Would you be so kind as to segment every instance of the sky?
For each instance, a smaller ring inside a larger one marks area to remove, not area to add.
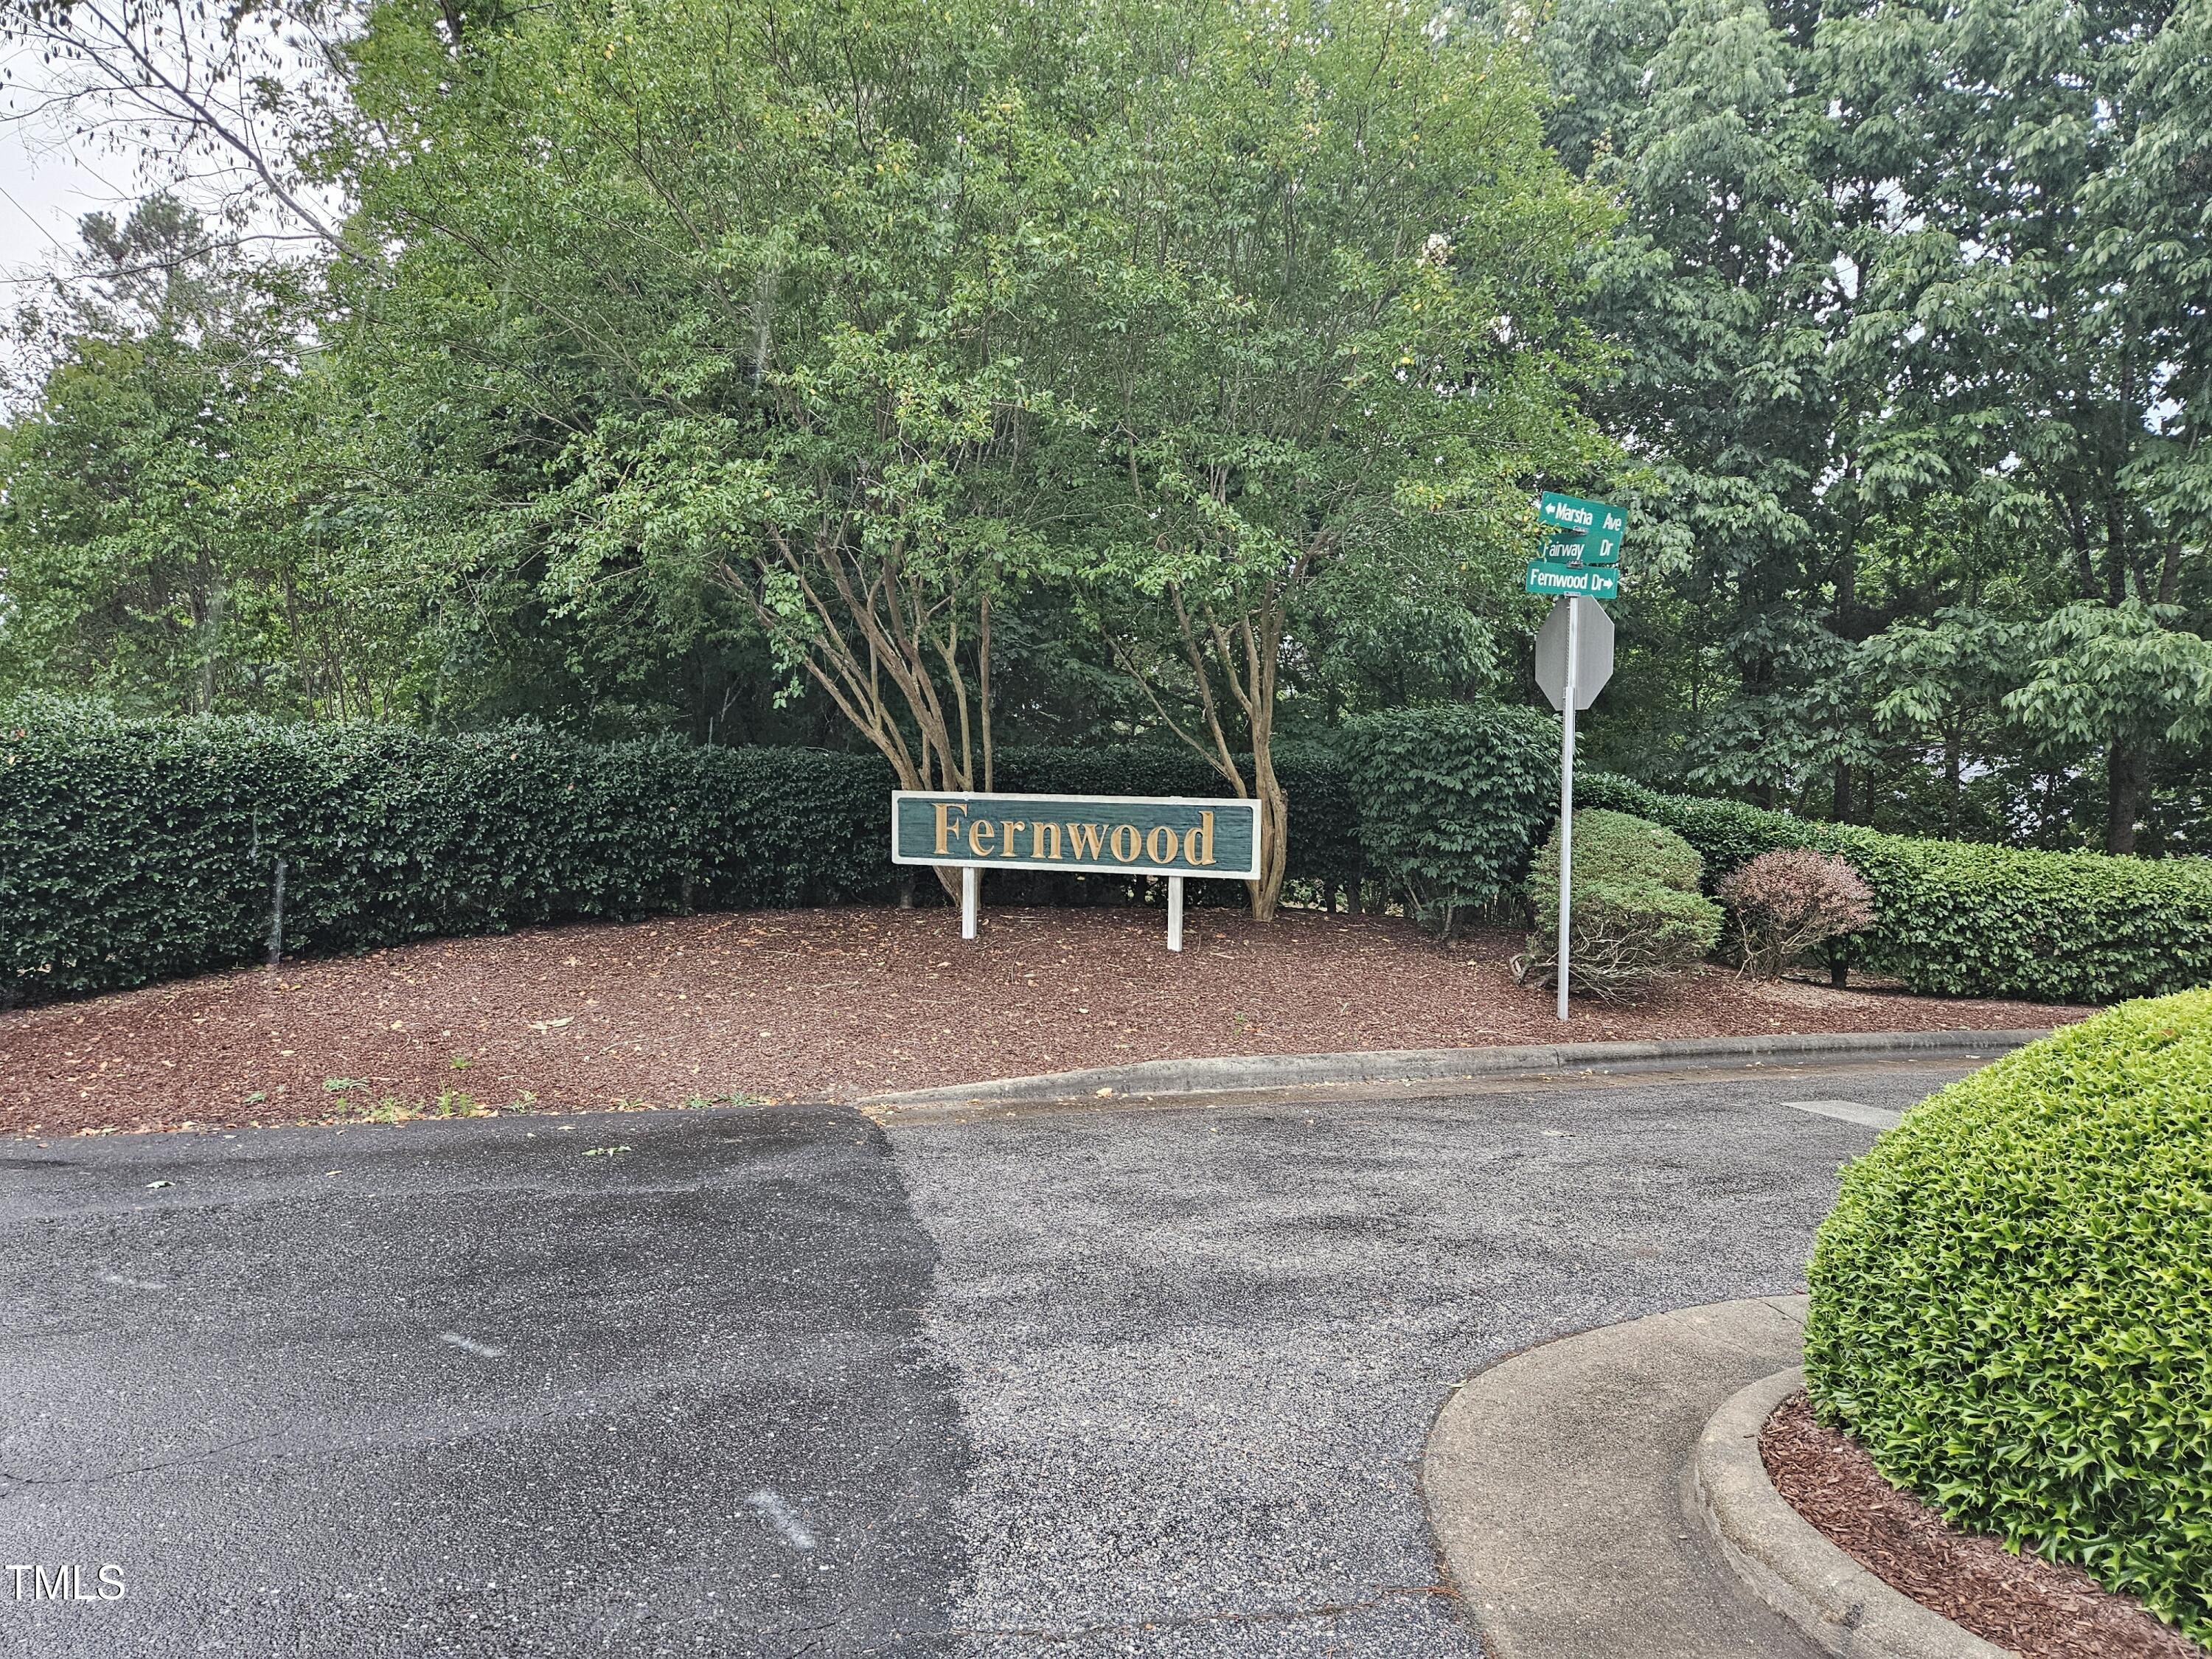
[[[27,122],[11,118],[58,85],[66,71],[41,57],[39,47],[22,40],[0,40],[0,310],[35,289],[40,277],[76,251],[78,245],[77,222],[85,213],[125,209],[158,182],[175,190],[173,156],[131,142],[112,106],[88,106]],[[242,58],[233,60],[245,73],[274,73],[289,78],[307,59],[297,55],[291,41],[265,40],[252,43]],[[234,102],[240,94],[236,78],[205,83],[191,68],[172,62],[168,70],[204,88],[219,85],[216,102]],[[97,138],[71,138],[70,127],[86,118],[100,120],[103,134]],[[210,193],[183,186],[184,196],[209,193],[208,209],[217,204]],[[193,60],[204,66],[211,55],[202,50]],[[234,109],[226,111],[234,123],[240,119]]]
[[[128,155],[106,155],[80,159],[45,143],[33,143],[22,128],[0,124],[0,278],[9,279],[4,292],[9,301],[23,292],[23,280],[49,269],[64,250],[76,246],[76,223],[81,215],[130,200],[136,161]]]

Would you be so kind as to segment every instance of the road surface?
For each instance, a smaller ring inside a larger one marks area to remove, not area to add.
[[[1870,1145],[1879,1121],[1966,1068],[1965,1064],[1720,1072],[1183,1105],[912,1113],[882,1125],[848,1108],[792,1108],[0,1143],[0,1653],[46,1656],[873,1655],[1474,1656],[1480,1648],[1443,1587],[1416,1481],[1425,1433],[1449,1388],[1483,1363],[1559,1334],[1693,1304],[1795,1289],[1841,1163]]]

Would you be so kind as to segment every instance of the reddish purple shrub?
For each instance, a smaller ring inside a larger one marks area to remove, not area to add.
[[[1874,921],[1873,895],[1867,883],[1842,858],[1801,848],[1765,852],[1719,882],[1715,894],[1732,912],[1744,970],[1761,978],[1775,978],[1789,965],[1829,939],[1865,928]]]

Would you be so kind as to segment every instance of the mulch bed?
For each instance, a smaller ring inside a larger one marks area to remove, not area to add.
[[[1228,909],[1194,909],[1181,956],[1168,954],[1158,909],[987,909],[981,939],[964,945],[948,910],[868,908],[722,913],[626,925],[585,925],[412,945],[356,957],[243,969],[93,1000],[0,1012],[0,1133],[58,1133],[318,1121],[391,1101],[404,1112],[459,1091],[485,1106],[590,1110],[726,1097],[850,1099],[877,1092],[1158,1058],[1735,1035],[2043,1026],[2081,1017],[2084,1009],[1747,981],[1723,969],[1694,972],[1633,1008],[1578,1003],[1563,1031],[1547,992],[1516,986],[1506,967],[1521,936],[1489,933],[1445,950],[1399,920],[1288,912],[1266,927]]]
[[[2158,1620],[2135,1600],[2104,1590],[2083,1571],[2025,1551],[2014,1556],[1996,1538],[1960,1532],[1917,1498],[1893,1487],[1856,1441],[1817,1422],[1802,1391],[1784,1402],[1765,1425],[1759,1446],[1769,1475],[1781,1496],[1835,1543],[1889,1585],[1974,1633],[2027,1659],[2204,1659],[2204,1650]]]

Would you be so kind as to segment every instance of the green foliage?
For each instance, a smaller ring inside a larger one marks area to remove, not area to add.
[[[1535,471],[1603,471],[1613,453],[1574,407],[1572,384],[1597,364],[1586,331],[1567,315],[1575,258],[1612,216],[1542,143],[1540,78],[1514,44],[1381,0],[1221,9],[1211,0],[1136,0],[1024,10],[971,0],[677,0],[641,9],[554,0],[474,28],[459,55],[405,3],[372,7],[352,88],[360,113],[331,160],[360,204],[356,223],[389,257],[337,278],[352,307],[331,349],[402,420],[465,430],[479,447],[421,492],[475,503],[499,563],[566,623],[600,638],[648,622],[690,635],[720,603],[766,636],[787,699],[810,688],[914,787],[982,787],[981,755],[1014,734],[997,714],[998,639],[1049,618],[1060,634],[1026,662],[1060,688],[1110,665],[1144,733],[1183,736],[1229,777],[1241,750],[1267,811],[1255,906],[1264,915],[1285,872],[1272,749],[1276,709],[1299,676],[1355,682],[1408,635],[1437,641],[1457,679],[1494,673],[1496,614],[1511,600]],[[488,495],[483,474],[512,455],[538,462]]]
[[[285,952],[323,953],[571,918],[623,918],[698,907],[818,902],[888,895],[892,879],[880,832],[887,778],[875,763],[817,751],[696,749],[650,741],[598,746],[526,729],[445,738],[385,726],[316,728],[222,720],[75,726],[34,724],[0,733],[0,990],[30,995],[96,991],[264,958],[278,933]]]
[[[1340,740],[1360,801],[1359,823],[1369,867],[1403,896],[1410,911],[1423,926],[1450,938],[1462,912],[1489,906],[1519,884],[1534,839],[1553,811],[1557,784],[1556,726],[1534,711],[1453,705],[1381,713],[1350,723]]]
[[[252,268],[222,248],[220,228],[167,196],[155,195],[118,222],[104,213],[86,216],[74,281],[9,319],[14,344],[45,371],[16,418],[0,428],[0,696],[27,689],[96,690],[124,707],[155,711],[363,712],[395,678],[393,638],[417,623],[391,571],[362,569],[343,535],[309,520],[286,448],[298,419],[299,349],[312,304],[297,274]]]
[[[878,757],[810,750],[700,747],[648,739],[598,745],[524,726],[448,738],[386,726],[317,727],[242,720],[98,721],[80,711],[13,718],[0,726],[0,1000],[91,993],[265,959],[275,939],[285,954],[322,954],[548,922],[718,908],[887,901],[901,879],[886,854],[885,816],[891,773]],[[1188,750],[1156,744],[1108,752],[1013,749],[1000,757],[1004,787],[1073,793],[1219,795],[1222,781]],[[1342,883],[1358,873],[1357,795],[1334,755],[1313,744],[1290,744],[1283,763],[1299,787],[1300,877]]]
[[[1609,1001],[1632,999],[1714,951],[1723,919],[1721,908],[1698,891],[1703,861],[1687,841],[1658,823],[1617,811],[1595,809],[1576,811],[1570,924],[1571,930],[1571,988]],[[1557,972],[1560,839],[1556,823],[1530,868],[1527,891],[1537,925],[1514,969],[1524,982],[1553,982]]]
[[[2212,496],[2204,431],[2212,401],[2212,262],[2205,259],[2209,6],[2131,0],[2099,9],[1998,0],[1966,9],[1939,0],[1793,9],[1745,0],[1560,0],[1534,24],[1539,52],[1570,96],[1547,118],[1553,140],[1588,178],[1619,191],[1626,222],[1593,264],[1592,323],[1622,347],[1623,374],[1592,405],[1606,431],[1648,463],[1623,607],[1622,691],[1592,720],[1593,753],[1623,769],[1903,829],[1986,825],[1995,833],[2132,851],[2148,787],[2203,679],[2202,637],[2212,631],[2203,564]]]
[[[1762,853],[1783,848],[1826,845],[1822,838],[1834,827],[1734,801],[1664,793],[1627,779],[1600,772],[1577,774],[1576,783],[1577,803],[1647,818],[1674,831],[1695,848],[1704,864],[1703,881],[1708,887]]]
[[[1429,688],[1460,661],[1490,678],[1497,630],[1483,618],[1512,605],[1531,534],[1528,482],[1534,476],[1603,477],[1615,457],[1577,409],[1571,392],[1599,365],[1585,330],[1567,313],[1576,261],[1601,238],[1613,216],[1603,198],[1575,185],[1542,142],[1539,78],[1516,45],[1464,21],[1381,0],[1292,0],[1275,7],[1152,0],[1100,13],[1111,67],[1087,161],[1110,204],[1084,246],[1083,348],[1066,356],[1062,404],[1085,411],[1084,509],[1067,539],[1074,569],[1115,658],[1158,702],[1154,716],[1211,755],[1249,740],[1261,796],[1273,806],[1270,731],[1288,680],[1335,681],[1379,667],[1372,647],[1413,637],[1434,653],[1392,676]]]
[[[2055,853],[1897,836],[1857,827],[1819,823],[1735,803],[1667,795],[1619,778],[1595,773],[1577,781],[1580,797],[1664,823],[1699,850],[1709,883],[1776,848],[1806,847],[1842,856],[1873,889],[1875,926],[1848,941],[1850,963],[1902,979],[1913,991],[1943,994],[2013,997],[2056,1002],[2098,1003],[2212,984],[2212,861],[2193,856],[2153,860],[2087,853]]]
[[[1840,1202],[1821,1228],[1808,1273],[1813,1301],[1804,1334],[1808,1386],[1821,1417],[1858,1437],[1883,1472],[1964,1525],[2080,1565],[2108,1587],[2132,1594],[2199,1640],[2212,1640],[2212,992],[2129,1004],[2016,1053],[1928,1098],[1845,1170]]]
[[[1582,807],[1575,812],[1574,863],[1577,885],[1586,880],[1614,884],[1648,882],[1680,892],[1698,893],[1705,864],[1700,853],[1679,834],[1650,819],[1603,808]],[[1528,874],[1530,893],[1557,892],[1561,848],[1555,829],[1538,854]]]
[[[2117,606],[2083,603],[2069,605],[2046,619],[2034,641],[2036,660],[2031,678],[2005,697],[2005,707],[2031,728],[2075,744],[2139,745],[2165,738],[2185,740],[2203,737],[2212,722],[2212,647],[2197,635],[2173,628],[2178,609],[2130,600]]]

